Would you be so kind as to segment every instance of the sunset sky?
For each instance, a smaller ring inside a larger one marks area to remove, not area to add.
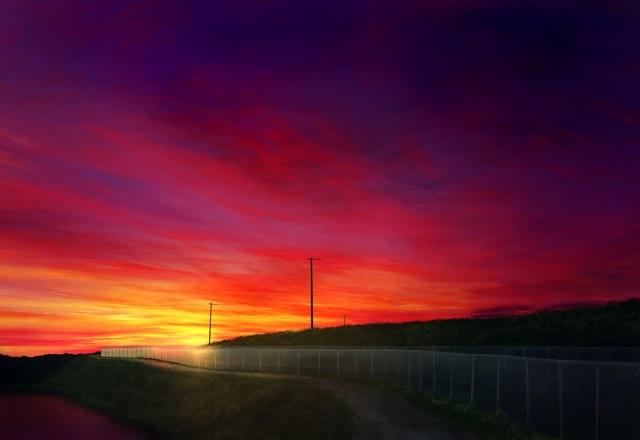
[[[258,332],[303,328],[308,325],[308,256],[323,258],[316,265],[316,321],[319,326],[360,323],[519,313],[536,309],[616,300],[640,295],[640,17],[637,1],[330,1],[15,1],[0,2],[0,353],[13,354],[95,350],[104,345],[207,343],[208,301],[219,303],[214,312],[214,339]]]

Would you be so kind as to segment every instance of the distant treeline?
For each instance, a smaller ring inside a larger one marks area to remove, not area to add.
[[[541,311],[534,313],[509,317],[453,319],[399,323],[382,323],[325,328],[312,330],[292,331],[253,335],[222,341],[222,345],[255,346],[408,346],[465,345],[592,346],[640,346],[640,300],[627,300],[596,307],[589,307],[566,310]]]

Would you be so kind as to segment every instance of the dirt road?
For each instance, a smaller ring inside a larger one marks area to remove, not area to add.
[[[350,407],[358,414],[362,421],[362,429],[358,438],[364,440],[477,440],[477,436],[453,426],[441,416],[429,413],[412,405],[400,396],[388,391],[353,383],[322,378],[299,376],[295,378],[332,391],[345,400]],[[144,360],[143,362],[159,367],[195,371],[205,374],[227,374],[266,377],[294,377],[290,376],[265,373],[234,372],[203,369],[150,360]]]

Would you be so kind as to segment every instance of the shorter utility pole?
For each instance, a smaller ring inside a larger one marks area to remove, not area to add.
[[[218,305],[211,302],[209,304],[210,308],[209,321],[209,335],[208,342],[209,346],[211,344],[212,330],[212,306],[214,305]]]
[[[346,326],[346,315],[343,315],[343,326]]]
[[[212,344],[211,343],[211,336],[212,318],[212,307],[213,303],[211,302],[209,303],[210,307],[209,326],[209,330],[208,345]]]

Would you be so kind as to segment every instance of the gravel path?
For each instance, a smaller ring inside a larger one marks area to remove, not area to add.
[[[332,391],[345,400],[350,407],[358,414],[362,421],[362,430],[358,438],[364,440],[466,440],[477,440],[479,437],[453,426],[441,416],[419,409],[401,397],[391,392],[373,387],[341,381],[315,377],[295,376],[295,378]],[[259,377],[293,377],[268,373],[259,373],[237,372],[202,369],[158,361],[144,360],[144,362],[157,367],[196,371],[204,373],[217,374],[228,374]]]

